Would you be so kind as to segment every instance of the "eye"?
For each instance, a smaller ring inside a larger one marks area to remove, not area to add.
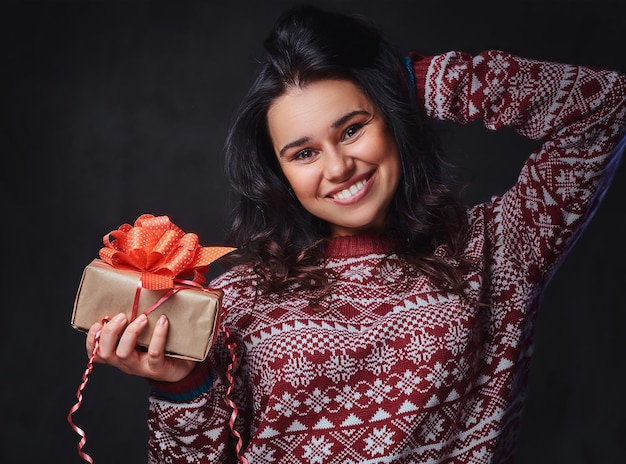
[[[354,137],[360,130],[363,126],[363,124],[358,123],[360,124],[354,124],[350,126],[344,131],[343,136],[344,139],[348,139]]]
[[[293,155],[292,159],[297,160],[306,160],[314,156],[314,154],[313,150],[309,149],[304,149],[297,152]]]

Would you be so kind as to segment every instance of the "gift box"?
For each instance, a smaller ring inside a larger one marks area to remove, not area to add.
[[[205,358],[212,344],[222,296],[219,291],[202,290],[187,286],[166,299],[148,315],[148,327],[139,335],[138,344],[147,348],[156,323],[161,314],[166,314],[169,321],[168,339],[166,345],[166,354],[173,356],[200,361]],[[84,270],[75,301],[71,323],[74,328],[86,332],[95,322],[100,322],[106,317],[112,317],[120,313],[125,313],[130,321],[136,291],[141,274],[139,271],[117,269],[96,258]],[[142,314],[170,290],[152,290],[142,289],[138,298],[137,315]]]
[[[200,247],[195,234],[187,234],[176,226],[165,216],[141,215],[133,226],[126,224],[104,236],[104,247],[100,251],[100,259],[95,259],[84,269],[73,308],[71,324],[75,329],[86,332],[95,323],[124,312],[131,321],[144,312],[148,315],[148,325],[138,338],[138,346],[147,347],[156,323],[161,314],[166,314],[170,322],[165,355],[198,361],[205,359],[212,344],[218,322],[222,295],[220,291],[204,287],[204,274],[208,269],[208,264],[235,249],[230,247]]]

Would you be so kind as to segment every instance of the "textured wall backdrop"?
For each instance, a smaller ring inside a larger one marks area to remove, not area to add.
[[[69,322],[75,293],[83,268],[97,255],[103,235],[143,213],[166,214],[183,229],[199,233],[203,245],[221,244],[229,218],[229,192],[222,173],[222,146],[230,118],[252,78],[262,39],[288,1],[193,2],[19,1],[3,3],[1,11],[3,104],[2,147],[2,316],[0,342],[2,377],[0,412],[5,427],[0,436],[1,463],[82,462],[75,451],[79,438],[65,421],[86,364],[83,335],[71,329]],[[548,288],[540,317],[530,387],[518,456],[518,463],[613,463],[625,454],[626,402],[623,385],[625,356],[626,218],[623,201],[626,196],[626,173],[623,165],[597,216]],[[473,52],[486,48],[497,48],[531,57],[626,70],[626,54],[623,47],[623,18],[610,2],[428,2],[359,0],[314,2],[373,17],[401,48],[429,54],[455,49]],[[85,391],[84,403],[73,418],[87,433],[86,451],[99,463],[145,463],[147,386],[143,379],[127,377],[106,366],[96,365]],[[446,147],[474,183],[465,196],[468,202],[481,201],[511,185],[532,145],[509,132],[489,133],[479,125],[464,127],[441,126]]]

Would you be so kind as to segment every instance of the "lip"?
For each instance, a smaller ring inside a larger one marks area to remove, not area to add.
[[[367,194],[371,188],[374,177],[374,171],[361,176],[355,177],[349,181],[334,189],[326,195],[327,198],[335,203],[345,205],[357,202]],[[362,188],[355,194],[345,199],[335,198],[334,196],[360,182],[365,182]]]

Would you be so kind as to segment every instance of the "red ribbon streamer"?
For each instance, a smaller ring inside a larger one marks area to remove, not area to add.
[[[233,427],[238,413],[238,409],[235,403],[229,398],[234,388],[234,379],[231,373],[237,361],[237,357],[235,353],[235,349],[237,345],[235,341],[231,338],[231,334],[229,329],[225,327],[224,329],[225,337],[225,343],[230,352],[231,358],[231,362],[227,367],[225,375],[229,382],[229,386],[226,392],[226,402],[233,409],[229,421],[231,431],[237,439],[236,451],[239,463],[249,464],[248,460],[242,455],[240,453],[243,443],[240,433]]]
[[[82,403],[82,392],[86,386],[88,381],[88,375],[92,372],[97,351],[99,346],[100,336],[102,328],[96,333],[94,346],[87,365],[82,377],[83,381],[78,388],[77,393],[76,391],[77,402],[73,405],[68,414],[67,419],[73,429],[81,438],[77,446],[79,456],[89,463],[93,464],[93,460],[91,456],[81,451],[86,443],[86,434],[82,429],[74,424],[72,417],[73,413],[77,411]],[[104,318],[102,321],[102,326],[108,322],[109,318]]]

